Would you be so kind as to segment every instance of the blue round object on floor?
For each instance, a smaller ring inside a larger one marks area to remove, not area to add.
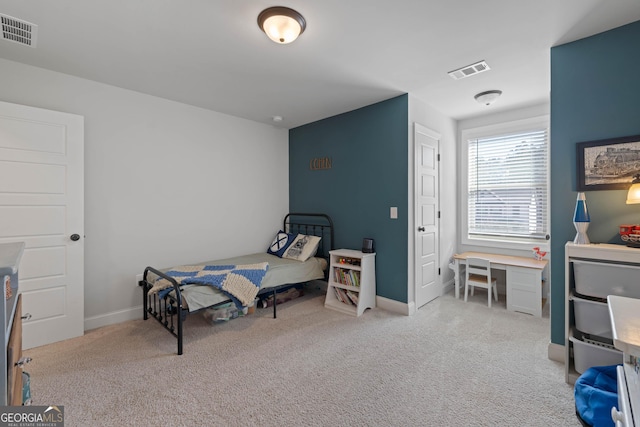
[[[592,367],[588,369],[577,379],[574,389],[574,394],[576,405],[576,412],[583,422],[591,426],[597,427],[606,426],[615,426],[611,416],[611,407],[618,407],[617,384],[617,376],[616,369],[618,365],[612,365],[610,366],[602,366]]]

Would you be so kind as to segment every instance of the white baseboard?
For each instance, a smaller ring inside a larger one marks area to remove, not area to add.
[[[84,329],[85,331],[126,321],[140,319],[142,318],[143,307],[139,306],[100,315],[84,319]],[[411,315],[416,313],[415,303],[404,303],[376,295],[376,306],[385,310],[404,315]],[[316,286],[322,289],[323,285],[326,290],[326,282],[320,281],[316,281],[306,286]]]
[[[379,296],[376,296],[376,306],[385,310],[400,314],[405,315],[411,316],[417,312],[415,301],[408,303],[404,303],[393,300]],[[454,280],[452,279],[442,285],[440,297],[454,290]]]
[[[548,348],[548,358],[551,360],[563,363],[565,363],[565,349],[564,345],[561,345],[553,343],[549,343]]]
[[[455,282],[453,278],[442,285],[441,296],[445,295],[446,294],[455,290],[454,285],[455,287]]]
[[[405,315],[410,315],[415,313],[415,303],[409,303],[411,304],[404,303],[379,296],[376,296],[376,307],[389,311],[400,314]]]
[[[112,312],[84,319],[84,330],[86,331],[131,320],[143,319],[143,308],[141,304],[140,306]],[[316,280],[308,283],[306,286],[313,286],[326,292],[327,282],[320,280]],[[142,280],[142,275],[136,276],[136,280]]]
[[[143,316],[143,307],[139,306],[113,312],[93,317],[85,318],[84,323],[84,330],[86,331],[131,320],[141,319]]]

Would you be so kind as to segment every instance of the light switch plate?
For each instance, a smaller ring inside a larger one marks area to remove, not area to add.
[[[398,218],[398,214],[397,207],[390,207],[390,218],[392,219],[396,219]]]

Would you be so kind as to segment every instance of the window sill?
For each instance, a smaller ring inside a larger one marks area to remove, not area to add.
[[[528,240],[529,241],[521,240],[516,241],[510,239],[497,237],[492,239],[487,237],[481,238],[475,238],[463,237],[461,243],[463,246],[486,247],[515,250],[524,251],[532,251],[533,247],[537,247],[544,252],[549,252],[550,248],[550,241]]]

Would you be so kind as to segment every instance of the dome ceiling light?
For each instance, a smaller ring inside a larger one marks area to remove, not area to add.
[[[296,40],[299,35],[303,33],[306,27],[306,22],[303,16],[296,11],[286,7],[279,6],[267,8],[258,15],[258,24],[260,28],[270,39],[279,44],[287,44]]]
[[[474,97],[477,102],[488,106],[494,102],[499,98],[502,93],[502,91],[498,90],[491,90],[479,93]]]

